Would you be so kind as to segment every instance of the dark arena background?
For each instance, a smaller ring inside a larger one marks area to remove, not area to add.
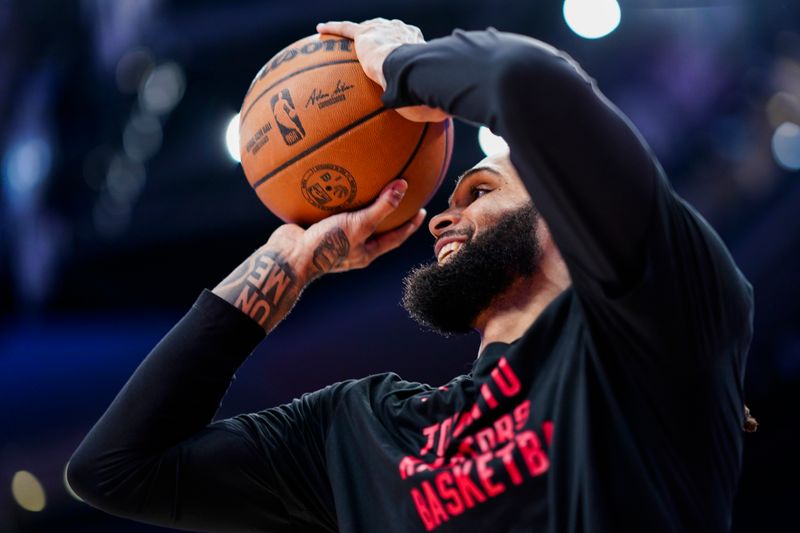
[[[409,0],[279,1],[141,0],[0,0],[0,527],[0,533],[113,533],[167,531],[114,518],[91,508],[69,493],[63,474],[68,457],[148,351],[184,313],[204,287],[212,287],[266,239],[280,222],[260,204],[226,146],[226,132],[256,71],[281,47],[313,32],[317,21],[395,17],[419,26],[429,39],[448,34],[453,28],[482,29],[488,26],[538,37],[572,54],[637,126],[662,162],[673,184],[717,229],[756,291],[755,334],[747,371],[746,399],[761,428],[745,437],[744,466],[734,514],[734,532],[798,531],[800,359],[800,1],[785,0],[566,0]],[[467,371],[479,345],[477,335],[449,341],[419,330],[400,307],[401,277],[412,265],[431,260],[433,239],[423,228],[405,246],[362,271],[327,277],[311,285],[292,314],[257,350],[238,373],[218,416],[222,417],[275,405],[338,380],[391,370],[408,379],[438,384]],[[477,128],[458,122],[452,165],[443,186],[427,207],[431,214],[444,209],[455,176],[483,157]]]

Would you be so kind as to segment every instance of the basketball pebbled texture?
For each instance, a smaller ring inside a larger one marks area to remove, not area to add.
[[[312,35],[290,45],[265,64],[254,79],[244,99],[240,114],[240,156],[245,175],[261,201],[282,220],[306,226],[335,213],[358,209],[371,203],[387,183],[401,176],[409,182],[408,190],[398,209],[379,225],[378,232],[396,227],[413,217],[438,189],[449,165],[453,142],[453,127],[451,119],[438,123],[416,123],[407,120],[381,103],[382,89],[365,75],[359,63],[351,39],[330,35]]]

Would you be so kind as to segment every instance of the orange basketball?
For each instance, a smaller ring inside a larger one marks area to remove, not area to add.
[[[399,208],[379,226],[378,232],[394,228],[413,217],[437,190],[448,167],[453,143],[452,120],[435,123],[410,122],[382,104],[380,86],[367,78],[358,62],[351,39],[329,35],[313,35],[298,41],[281,51],[261,68],[246,94],[240,113],[240,156],[246,177],[260,199],[273,213],[285,221],[308,225],[338,212],[358,209],[372,202],[386,184],[400,176],[409,182],[408,190]]]

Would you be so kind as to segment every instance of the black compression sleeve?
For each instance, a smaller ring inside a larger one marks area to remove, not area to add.
[[[76,453],[78,457],[90,447],[156,449],[169,446],[189,436],[209,423],[216,412],[233,378],[234,373],[265,335],[257,324],[209,291],[204,291],[190,311],[159,343],[137,369]]]
[[[568,56],[535,39],[491,30],[480,32],[456,31],[450,36],[422,44],[401,46],[389,55],[383,66],[388,85],[383,102],[392,107],[423,104],[439,108],[467,121],[486,125],[508,142],[513,163],[547,223],[579,289],[582,278],[602,283],[602,287],[620,289],[634,282],[643,267],[643,239],[652,214],[658,171],[657,163],[629,122],[604,98],[592,81]]]
[[[141,364],[110,406],[83,441],[70,460],[68,475],[70,485],[87,502],[107,512],[156,524],[203,529],[223,523],[230,531],[245,530],[257,520],[262,526],[272,524],[276,530],[287,521],[280,501],[265,491],[258,476],[263,460],[259,458],[256,446],[231,423],[209,425],[237,369],[264,336],[263,330],[254,322],[209,291],[204,291],[187,315],[166,335]]]

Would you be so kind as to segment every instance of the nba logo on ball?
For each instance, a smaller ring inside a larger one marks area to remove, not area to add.
[[[293,145],[305,136],[305,131],[295,108],[292,98],[288,89],[282,89],[279,93],[272,96],[271,103],[272,112],[283,138],[287,145]]]

